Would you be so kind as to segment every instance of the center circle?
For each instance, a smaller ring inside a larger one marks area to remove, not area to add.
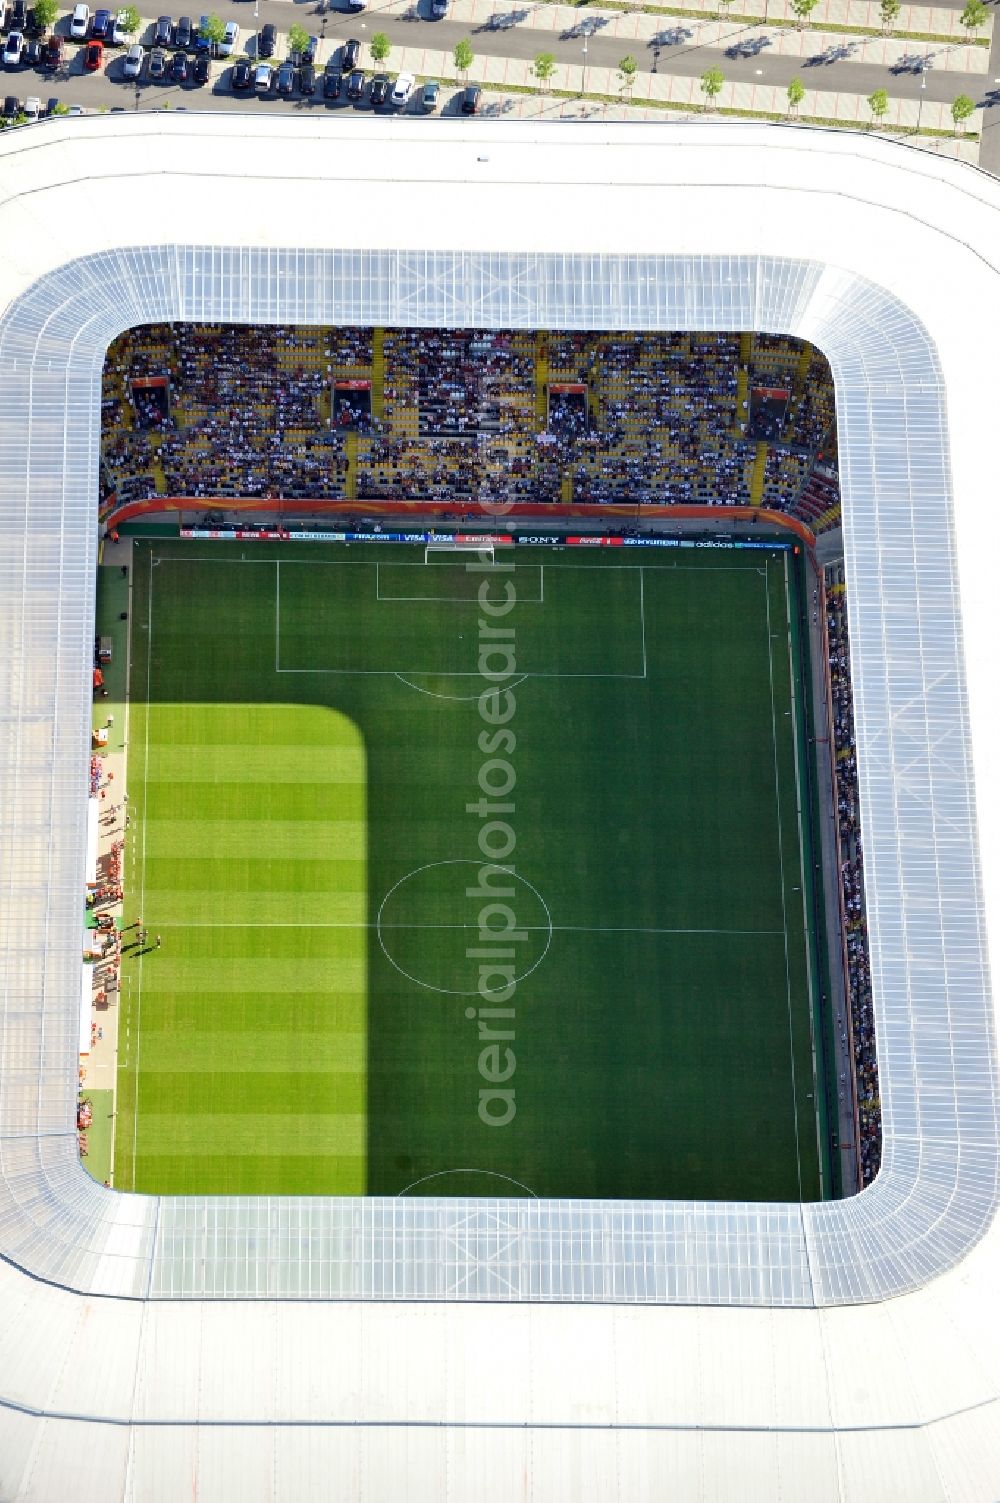
[[[388,890],[379,907],[376,923],[377,940],[388,963],[409,982],[431,991],[459,996],[502,997],[509,986],[526,980],[546,956],[552,940],[553,926],[548,908],[537,888],[509,865],[464,859],[428,863],[404,875]]]

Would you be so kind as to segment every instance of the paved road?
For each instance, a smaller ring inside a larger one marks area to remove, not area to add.
[[[786,86],[797,75],[810,88],[865,95],[882,86],[894,97],[950,103],[961,91],[982,99],[987,92],[979,76],[948,69],[948,47],[942,46],[922,75],[916,60],[912,71],[892,72],[881,64],[865,62],[865,38],[847,37],[829,54],[807,59],[776,56],[769,51],[775,34],[762,27],[733,26],[720,47],[703,46],[693,39],[667,40],[669,33],[661,33],[661,46],[633,48],[640,70],[697,77],[709,66],[720,65],[728,81]],[[359,18],[336,13],[323,31],[330,36],[357,35],[364,43],[376,29],[385,31],[395,46],[422,46],[450,53],[458,41],[469,36],[477,55],[531,60],[542,50],[553,50],[558,63],[580,65],[583,60],[582,42],[522,27],[505,30],[474,30],[446,21],[432,24],[381,14],[375,8]],[[103,75],[84,75],[80,51],[68,48],[68,65],[56,79],[22,69],[7,72],[0,81],[0,92],[56,94],[67,102],[93,105],[131,103],[133,91],[123,80],[121,56],[111,58]],[[309,27],[323,27],[310,6],[290,5],[288,0],[259,0],[259,19],[255,22],[247,4],[221,4],[218,11],[224,19],[237,18],[243,29],[243,44],[251,43],[256,27],[272,20],[285,33],[293,15]],[[616,68],[628,47],[621,39],[590,36],[586,60],[590,67]],[[205,97],[209,91],[145,84],[142,91],[143,108],[179,93]],[[227,93],[229,68],[215,88]]]
[[[981,138],[979,166],[1000,177],[1000,14],[994,12],[994,31],[985,85],[977,99],[983,106],[980,126]]]
[[[993,44],[993,67],[986,79],[948,68],[949,46],[941,45],[922,74],[915,58],[912,71],[891,71],[882,64],[864,61],[868,39],[846,35],[829,53],[810,58],[780,57],[771,52],[777,34],[761,25],[733,24],[718,46],[700,45],[690,22],[666,17],[656,45],[631,47],[641,70],[696,78],[709,66],[720,65],[728,81],[784,87],[797,75],[810,88],[865,95],[884,86],[892,97],[950,103],[962,91],[992,105],[987,131],[989,162],[1000,169],[1000,82],[1000,26]],[[250,4],[223,0],[217,11],[225,19],[237,19],[242,29],[241,45],[250,47],[258,27],[271,20],[284,34],[295,19],[326,37],[355,35],[364,43],[377,30],[385,31],[395,47],[418,46],[450,53],[458,41],[468,36],[477,55],[532,60],[540,51],[553,51],[559,64],[583,63],[582,38],[518,26],[472,28],[460,23],[428,21],[429,0],[419,0],[410,19],[388,13],[376,4],[360,16],[338,12],[319,18],[311,0],[258,0],[256,20]],[[134,89],[123,80],[121,56],[113,57],[102,75],[85,75],[79,49],[67,48],[68,65],[57,78],[21,70],[8,71],[0,80],[0,93],[56,95],[65,102],[96,106],[135,105]],[[144,84],[140,92],[140,108],[152,108],[168,100],[201,108],[224,107],[229,96],[229,67],[211,89]],[[616,69],[629,44],[597,34],[587,38],[587,64]],[[259,102],[260,108],[289,108],[271,99]],[[68,30],[65,16],[57,29]],[[324,107],[318,100],[304,107]]]

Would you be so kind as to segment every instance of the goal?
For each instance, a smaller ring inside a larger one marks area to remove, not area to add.
[[[467,538],[442,538],[426,543],[425,548],[425,563],[433,562],[433,555],[475,554],[484,562],[494,563],[494,544],[486,540],[480,541]]]

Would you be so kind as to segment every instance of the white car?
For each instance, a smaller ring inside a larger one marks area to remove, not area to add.
[[[77,40],[85,40],[90,26],[91,14],[89,5],[85,3],[77,3],[73,11],[70,28],[70,37]]]
[[[409,100],[415,84],[414,75],[407,73],[400,73],[395,82],[391,95],[391,104],[396,107],[404,107]]]
[[[134,80],[140,78],[145,58],[145,48],[137,43],[130,46],[124,60],[123,68],[124,76],[128,79]]]
[[[23,33],[16,31],[11,31],[8,36],[2,52],[2,62],[5,67],[15,67],[20,64],[24,43]]]
[[[224,38],[218,45],[218,52],[220,56],[230,56],[236,49],[240,33],[239,25],[233,20],[226,23]]]
[[[270,92],[272,83],[272,66],[267,63],[259,63],[254,70],[254,90],[256,94],[262,95]]]
[[[126,28],[127,24],[127,14],[125,10],[120,10],[113,19],[110,41],[113,46],[127,45],[129,34]]]
[[[24,107],[24,113],[29,123],[39,120],[42,107],[40,98],[36,96],[30,96],[25,100]]]

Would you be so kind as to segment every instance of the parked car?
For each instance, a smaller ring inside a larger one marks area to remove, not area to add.
[[[19,31],[11,31],[4,44],[2,54],[2,62],[4,67],[20,67],[24,43],[23,34]]]
[[[308,38],[306,46],[299,55],[300,62],[314,64],[319,46],[319,37],[311,34]]]
[[[125,79],[136,80],[140,78],[145,57],[145,50],[141,44],[136,43],[130,46],[126,54],[123,65],[123,72]]]
[[[43,40],[47,27],[39,22],[35,8],[28,8],[23,29],[26,37]]]
[[[291,97],[294,91],[295,77],[295,69],[292,63],[285,61],[278,67],[275,87],[278,94],[284,97]]]
[[[256,94],[261,95],[269,93],[271,89],[273,69],[269,63],[259,63],[254,69],[254,90]]]
[[[366,79],[364,72],[360,70],[355,70],[349,76],[347,86],[347,97],[352,100],[359,100],[363,97]]]
[[[481,87],[474,85],[469,85],[463,91],[461,98],[461,114],[473,115],[477,113],[481,97]]]
[[[85,40],[89,31],[91,15],[89,6],[81,0],[75,7],[72,14],[70,29],[71,38],[77,40]]]
[[[324,72],[322,91],[325,100],[340,99],[342,84],[342,76],[339,71],[332,71],[328,70]]]
[[[191,48],[193,39],[193,24],[190,16],[181,16],[174,29],[174,45],[181,50],[187,50]]]
[[[26,40],[22,54],[22,62],[24,66],[36,68],[42,63],[44,49],[42,42],[36,38]]]
[[[24,103],[24,112],[29,122],[37,121],[41,115],[41,100],[36,96],[29,96]]]
[[[243,92],[252,88],[254,83],[254,71],[252,65],[247,60],[241,60],[234,65],[231,76],[231,87],[236,92]]]
[[[153,46],[157,48],[167,47],[172,43],[173,25],[171,16],[161,15],[156,20],[153,37]]]
[[[20,113],[20,100],[15,96],[5,96],[3,102],[2,113],[3,119],[12,120]]]
[[[127,13],[124,9],[116,13],[113,20],[110,40],[113,46],[121,46],[130,45],[129,39],[130,33],[127,29]]]
[[[360,42],[355,39],[348,39],[343,46],[341,56],[341,72],[349,73],[358,68],[360,54]]]
[[[303,63],[299,70],[299,89],[301,94],[306,97],[314,96],[316,91],[315,67],[310,63]]]
[[[195,32],[194,43],[196,50],[202,52],[207,52],[211,55],[214,50],[214,44],[211,39],[206,33],[210,20],[209,15],[201,15]]]
[[[440,91],[440,82],[431,80],[425,83],[421,92],[421,107],[428,112],[433,112],[437,107]]]
[[[266,59],[273,56],[277,42],[277,28],[269,22],[259,32],[257,43],[257,53],[260,58]]]
[[[394,107],[401,108],[408,103],[415,85],[415,79],[413,75],[408,73],[400,73],[396,80],[391,93],[391,102]]]
[[[218,52],[220,56],[230,56],[237,49],[240,33],[239,24],[231,20],[226,23],[224,38],[218,45]]]
[[[9,14],[6,23],[9,29],[14,29],[24,32],[27,27],[27,9],[25,0],[12,0]]]
[[[370,101],[373,108],[378,108],[384,106],[388,99],[390,91],[390,81],[386,75],[379,74],[373,78],[370,93]]]
[[[193,74],[194,83],[199,86],[204,86],[210,81],[211,61],[207,53],[201,53],[196,58],[194,63]]]
[[[46,71],[54,72],[61,66],[63,58],[63,39],[53,32],[46,40],[43,57],[43,66]]]
[[[89,72],[98,72],[103,66],[103,42],[92,40],[86,44],[84,51],[83,62],[84,69]]]
[[[189,68],[187,56],[183,51],[176,51],[173,56],[170,65],[170,76],[172,81],[181,84],[186,83],[189,75]]]
[[[155,48],[150,52],[148,68],[148,76],[151,81],[158,82],[163,81],[166,76],[167,66],[167,53],[161,48]]]
[[[111,29],[112,15],[109,9],[101,8],[94,12],[91,36],[103,42],[107,40]]]

